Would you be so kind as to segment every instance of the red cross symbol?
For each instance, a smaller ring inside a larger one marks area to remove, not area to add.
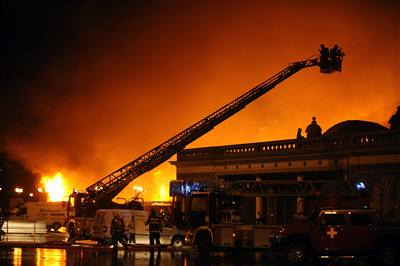
[[[332,227],[331,227],[328,229],[330,230],[325,233],[332,239],[334,239],[337,234],[338,236],[338,232]]]

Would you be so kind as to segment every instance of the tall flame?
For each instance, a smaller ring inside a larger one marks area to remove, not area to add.
[[[170,200],[169,192],[166,186],[167,185],[161,184],[158,192],[158,196],[157,196],[160,201],[166,201]]]
[[[44,191],[48,193],[48,201],[52,202],[57,201],[62,201],[66,193],[65,186],[62,174],[59,172],[52,176],[43,176],[40,183],[44,186]]]
[[[163,169],[158,169],[151,172],[147,178],[143,178],[136,180],[134,186],[130,187],[133,189],[133,195],[138,195],[146,201],[171,201],[171,197],[169,195],[169,185],[170,181],[174,179],[174,175],[173,171],[169,171],[169,169],[161,168]],[[132,195],[131,189],[128,193],[131,193],[128,195]]]
[[[151,198],[152,200],[161,201],[169,201],[170,199],[169,195],[168,186],[169,183],[171,178],[170,178],[164,174],[161,170],[158,170],[153,173],[154,176],[157,181],[157,184],[155,189]]]

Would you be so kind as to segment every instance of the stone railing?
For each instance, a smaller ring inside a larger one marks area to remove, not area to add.
[[[400,147],[400,131],[383,131],[383,132],[360,134],[350,136],[324,137],[309,139],[302,139],[300,140],[294,139],[247,144],[243,144],[204,148],[186,149],[178,153],[178,161],[191,161],[212,160],[236,158],[275,156],[297,155],[337,151],[343,151],[368,148],[393,147]]]

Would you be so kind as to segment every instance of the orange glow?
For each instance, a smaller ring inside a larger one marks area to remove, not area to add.
[[[135,192],[139,193],[143,193],[144,191],[143,187],[139,186],[134,186],[133,188]]]
[[[59,172],[54,175],[50,177],[51,176],[43,176],[40,182],[44,187],[44,191],[48,193],[48,201],[53,202],[58,201],[62,201],[65,195],[66,195],[66,191],[64,182],[62,174]]]
[[[43,58],[58,58],[42,64],[24,64],[35,69],[35,78],[19,80],[16,90],[12,86],[6,91],[17,91],[16,96],[10,100],[10,106],[22,106],[2,124],[10,130],[0,132],[2,142],[36,172],[47,174],[62,170],[67,179],[63,186],[68,195],[74,188],[82,190],[221,107],[297,60],[303,60],[317,52],[321,42],[330,47],[336,43],[341,46],[346,54],[343,63],[343,73],[321,75],[316,67],[301,71],[187,147],[191,148],[296,138],[297,128],[305,129],[315,115],[323,131],[344,120],[366,120],[385,125],[400,103],[400,40],[398,16],[400,5],[395,1],[335,1],[334,5],[327,1],[231,1],[230,5],[208,1],[186,1],[181,5],[162,4],[158,5],[145,4],[140,8],[118,5],[113,12],[108,12],[105,25],[103,16],[82,17],[84,12],[76,12],[74,19],[83,23],[75,38],[68,38],[63,49],[50,49]],[[118,196],[128,198],[133,196],[132,185],[145,188],[141,196],[147,201],[168,199],[169,181],[176,177],[176,167],[166,162],[136,179]],[[72,26],[71,33],[76,34]]]
[[[158,170],[153,173],[155,181],[156,180],[157,180],[155,190],[154,188],[153,193],[150,197],[152,201],[166,201],[170,200],[168,188],[169,187],[169,183],[171,180],[171,178],[169,178],[165,175],[163,173],[161,170]]]
[[[167,201],[171,200],[169,196],[169,182],[175,178],[175,173],[174,175],[173,168],[171,172],[168,168],[161,166],[156,170],[154,170],[140,178],[134,181],[135,185],[132,187],[135,196],[139,194],[145,201]],[[126,195],[126,193],[132,193],[131,191],[121,192],[122,195]]]

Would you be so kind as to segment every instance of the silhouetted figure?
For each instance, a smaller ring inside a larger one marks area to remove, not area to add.
[[[391,131],[392,130],[400,130],[400,106],[397,107],[397,112],[393,115],[391,117],[389,121]]]
[[[332,65],[329,54],[329,48],[325,47],[325,45],[321,43],[319,51],[320,53],[320,63],[319,61],[320,71],[323,73],[330,73],[332,69]]]
[[[118,249],[118,242],[120,242],[125,248],[126,249],[128,248],[127,244],[125,240],[125,226],[124,222],[118,213],[116,214],[115,214],[113,219],[111,223],[110,230],[112,238],[113,250],[116,252]]]
[[[136,229],[135,231],[135,216],[133,215],[132,214],[131,219],[128,225],[128,242],[134,243],[136,242],[135,233]]]
[[[298,128],[296,139],[299,140],[304,138],[302,135],[302,129],[300,128]]]
[[[330,50],[329,55],[331,59],[333,68],[336,70],[341,71],[342,62],[343,60],[343,56],[345,55],[341,49],[338,45],[334,45],[334,47]]]
[[[145,224],[150,226],[149,227],[149,236],[150,248],[150,252],[154,252],[154,242],[156,242],[158,252],[162,251],[161,250],[160,239],[160,234],[162,227],[161,218],[156,215],[156,212],[153,208]]]
[[[306,129],[307,137],[308,138],[312,138],[321,137],[322,135],[322,131],[321,127],[317,124],[316,119],[316,117],[312,117],[312,121],[310,125],[308,125]]]
[[[329,55],[329,48],[328,48],[324,46],[326,45],[322,44],[321,43],[319,51],[320,53],[321,60],[326,61],[328,61]]]

